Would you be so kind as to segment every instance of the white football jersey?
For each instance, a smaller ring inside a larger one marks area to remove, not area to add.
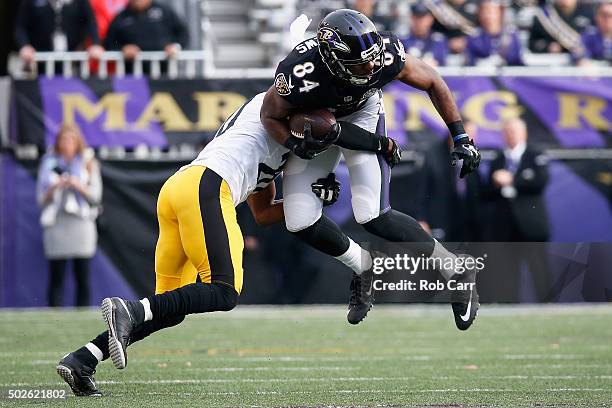
[[[208,167],[223,178],[229,185],[235,206],[244,201],[250,194],[264,188],[280,174],[289,155],[289,150],[275,141],[266,131],[260,120],[260,111],[265,93],[260,93],[253,98],[230,116],[217,132],[213,140],[207,144],[194,161],[188,166],[199,165]]]

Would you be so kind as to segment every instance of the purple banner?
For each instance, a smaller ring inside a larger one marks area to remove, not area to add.
[[[37,81],[15,81],[15,133],[12,138],[19,143],[35,144],[43,148],[53,142],[59,123],[72,121],[81,127],[90,145],[95,146],[103,145],[132,147],[142,143],[152,146],[187,143],[198,145],[205,143],[229,115],[249,98],[267,89],[270,80],[151,80],[144,78],[132,78],[101,80],[88,80],[57,78],[45,79]],[[506,119],[521,116],[527,121],[532,143],[545,147],[611,147],[612,95],[612,79],[574,78],[482,77],[448,77],[447,83],[455,95],[464,118],[478,127],[478,145],[485,148],[502,147],[501,126]],[[426,94],[397,81],[385,88],[386,121],[389,134],[405,146],[417,141],[419,134],[446,136],[446,127]]]

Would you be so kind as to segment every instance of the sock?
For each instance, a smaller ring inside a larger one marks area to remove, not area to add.
[[[139,301],[142,303],[144,310],[144,322],[151,321],[153,317],[151,309],[149,300],[146,298],[144,298]]]
[[[433,252],[430,257],[440,259],[455,259],[456,255],[449,251],[441,244],[436,240],[434,238],[434,247]],[[440,272],[446,280],[450,280],[452,276],[458,273],[454,268],[445,269],[443,268]],[[443,267],[448,262],[442,262]]]
[[[339,257],[347,251],[350,245],[349,239],[331,219],[323,214],[314,224],[300,231],[293,232],[294,235],[312,247],[328,255],[335,257]]]
[[[353,270],[355,273],[360,274],[365,271],[372,267],[372,258],[369,252],[364,249],[359,245],[352,240],[349,238],[349,248],[341,255],[334,257]]]
[[[95,368],[98,363],[109,358],[108,341],[108,331],[104,331],[98,335],[95,339],[85,345],[74,352],[75,357],[89,367]]]
[[[226,284],[206,283],[199,282],[186,285],[177,289],[160,294],[148,297],[150,304],[150,308],[156,321],[159,320],[171,319],[190,314],[217,311],[227,311],[232,309],[237,303],[238,294],[234,288]]]
[[[151,334],[160,330],[178,325],[185,319],[185,316],[179,316],[181,315],[170,318],[168,318],[161,320],[155,320],[147,321],[135,329],[130,338],[130,345],[145,338]]]

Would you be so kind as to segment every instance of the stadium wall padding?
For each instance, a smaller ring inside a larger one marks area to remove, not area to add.
[[[13,81],[10,135],[12,143],[37,145],[42,152],[52,142],[61,121],[73,121],[81,127],[90,145],[132,147],[142,144],[162,148],[179,144],[204,145],[233,110],[257,93],[268,89],[270,80],[154,80],[135,78],[99,80],[47,78],[36,81]],[[501,147],[500,122],[519,113],[528,122],[531,143],[542,148],[598,148],[611,146],[612,86],[611,79],[448,77],[465,117],[480,125],[478,145],[490,148]],[[547,249],[553,276],[565,282],[554,300],[571,301],[610,301],[612,248],[612,163],[602,160],[551,161],[549,182],[545,194],[554,245]],[[104,211],[99,221],[99,249],[92,263],[92,304],[109,294],[130,297],[149,295],[154,287],[153,256],[157,233],[154,202],[164,180],[184,163],[168,161],[102,161]],[[348,297],[349,270],[305,246],[279,226],[258,229],[243,205],[238,212],[243,232],[253,245],[245,254],[245,286],[241,303],[344,303]],[[2,153],[0,171],[0,307],[45,306],[48,273],[42,250],[39,212],[34,199],[35,161],[16,161],[10,153]],[[407,148],[423,150],[445,135],[446,129],[434,112],[426,95],[395,83],[384,91],[389,133]],[[416,208],[415,191],[420,175],[408,163],[395,168],[391,190],[393,206],[410,213]],[[491,301],[534,301],[533,287],[523,269],[520,290],[510,290],[494,279],[483,278],[483,291]],[[325,210],[356,240],[371,240],[353,220],[349,194],[344,190],[337,205]],[[347,170],[341,165],[336,172],[343,186],[349,186]],[[70,277],[66,289],[66,305],[72,302]],[[486,161],[480,171],[485,175],[487,167]]]

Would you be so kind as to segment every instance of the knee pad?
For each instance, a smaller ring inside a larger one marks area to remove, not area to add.
[[[284,198],[284,204],[285,224],[288,231],[293,232],[300,231],[309,227],[315,223],[322,216],[322,205],[314,194],[310,193],[311,194],[293,194]]]

